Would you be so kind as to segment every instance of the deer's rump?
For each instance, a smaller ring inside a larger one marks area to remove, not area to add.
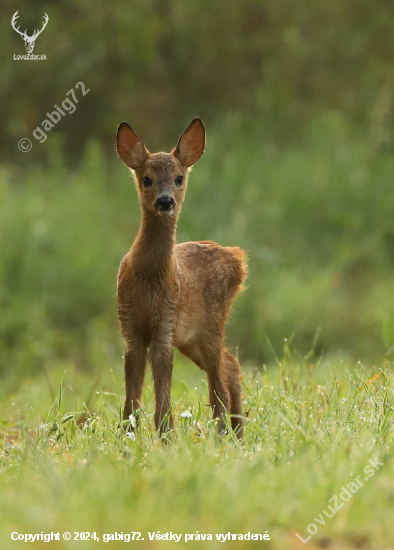
[[[229,312],[236,293],[242,289],[242,284],[247,275],[247,270],[245,254],[239,247],[223,247],[211,241],[198,241],[196,242],[188,242],[177,245],[174,250],[180,286],[180,293],[177,310],[176,346],[191,341],[196,334],[206,330],[215,330],[221,326]]]

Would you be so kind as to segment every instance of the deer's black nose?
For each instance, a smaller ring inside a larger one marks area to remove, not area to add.
[[[170,195],[166,194],[164,195],[160,195],[157,199],[155,203],[155,207],[160,210],[167,211],[175,207],[175,201]]]

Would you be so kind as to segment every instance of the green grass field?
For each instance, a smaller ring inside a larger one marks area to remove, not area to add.
[[[116,318],[116,274],[119,262],[131,243],[139,225],[139,207],[132,179],[120,162],[106,160],[98,144],[91,142],[81,167],[66,168],[55,134],[44,143],[52,166],[32,165],[26,169],[3,166],[0,173],[0,433],[1,437],[0,504],[0,549],[17,548],[26,543],[11,541],[10,533],[95,532],[101,541],[35,542],[33,548],[94,548],[124,544],[103,541],[104,534],[141,532],[144,540],[131,542],[136,548],[163,549],[172,547],[297,549],[312,548],[387,550],[394,548],[393,428],[394,260],[393,191],[394,156],[371,149],[366,141],[352,134],[342,120],[327,115],[301,144],[280,149],[265,141],[262,127],[242,134],[236,118],[223,119],[222,127],[208,131],[207,151],[192,172],[178,230],[178,241],[212,239],[223,245],[240,245],[248,252],[250,273],[247,289],[237,300],[228,328],[228,344],[239,357],[244,373],[243,390],[246,425],[244,446],[227,437],[218,442],[210,416],[207,385],[200,371],[177,354],[172,395],[176,429],[168,442],[159,441],[152,426],[152,383],[146,383],[142,429],[132,441],[119,426],[123,401],[122,342]],[[333,516],[329,506],[359,475],[363,484]],[[267,533],[271,540],[217,542],[217,534]],[[148,532],[181,533],[183,542],[150,541]],[[184,535],[212,534],[213,541],[184,540]],[[370,460],[382,463],[373,475],[363,472]],[[305,546],[295,533],[305,538],[314,533]]]
[[[175,542],[149,541],[149,532],[182,534],[183,548],[185,534],[213,534],[210,542],[187,541],[187,546],[206,548],[266,548],[282,550],[304,547],[295,532],[306,539],[308,526],[313,523],[318,529],[305,548],[325,547],[345,550],[355,548],[388,549],[393,547],[394,502],[392,446],[393,376],[388,362],[373,370],[337,361],[318,363],[292,356],[287,352],[278,366],[267,371],[245,369],[243,388],[246,429],[244,446],[227,436],[217,441],[207,405],[207,385],[199,369],[177,357],[173,390],[173,406],[177,429],[166,444],[155,435],[152,418],[152,386],[149,380],[144,395],[144,411],[141,429],[134,441],[128,438],[119,424],[124,387],[120,369],[104,368],[92,378],[73,369],[48,373],[47,377],[29,378],[1,404],[1,429],[0,530],[1,548],[15,548],[24,544],[11,541],[11,533],[71,532],[95,532],[100,541],[75,541],[52,543],[54,548],[99,548],[116,544],[103,542],[104,534],[140,532],[145,541],[133,542],[137,548],[172,548]],[[359,475],[362,485],[330,519],[323,514],[334,496],[338,496],[337,509],[341,504],[340,494]],[[269,533],[270,541],[216,541],[216,534]],[[363,472],[370,459],[381,462],[374,474]],[[191,412],[191,417],[180,416],[185,411]],[[314,518],[325,520],[325,525],[319,524]],[[33,547],[48,547],[42,542]]]

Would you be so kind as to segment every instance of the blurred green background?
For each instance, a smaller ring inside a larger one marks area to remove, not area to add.
[[[247,291],[238,299],[228,329],[228,343],[245,363],[266,364],[282,351],[285,338],[301,353],[338,355],[368,362],[390,353],[394,340],[394,4],[387,0],[279,1],[233,0],[147,0],[100,2],[63,0],[26,2],[2,1],[0,8],[2,24],[1,41],[0,218],[0,373],[11,378],[69,364],[92,371],[105,363],[121,369],[122,342],[116,319],[116,273],[119,262],[131,244],[139,225],[139,206],[132,179],[115,154],[115,132],[122,119],[130,123],[152,151],[170,149],[193,117],[202,116],[207,128],[207,151],[194,169],[179,224],[178,240],[211,239],[225,245],[239,245],[249,252],[250,272]],[[31,134],[79,81],[91,91],[84,97],[78,89],[76,111],[65,115],[40,144]],[[50,22],[35,44],[34,55],[47,54],[47,61],[16,61],[13,56],[25,54],[24,42],[9,24],[17,8],[21,30],[39,28],[45,11]],[[18,140],[27,137],[34,143],[31,152],[18,151]]]

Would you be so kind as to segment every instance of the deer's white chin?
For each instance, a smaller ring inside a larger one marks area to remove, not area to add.
[[[158,209],[158,214],[161,216],[169,216],[173,214],[174,212],[174,208],[172,208],[168,210],[164,210]]]

